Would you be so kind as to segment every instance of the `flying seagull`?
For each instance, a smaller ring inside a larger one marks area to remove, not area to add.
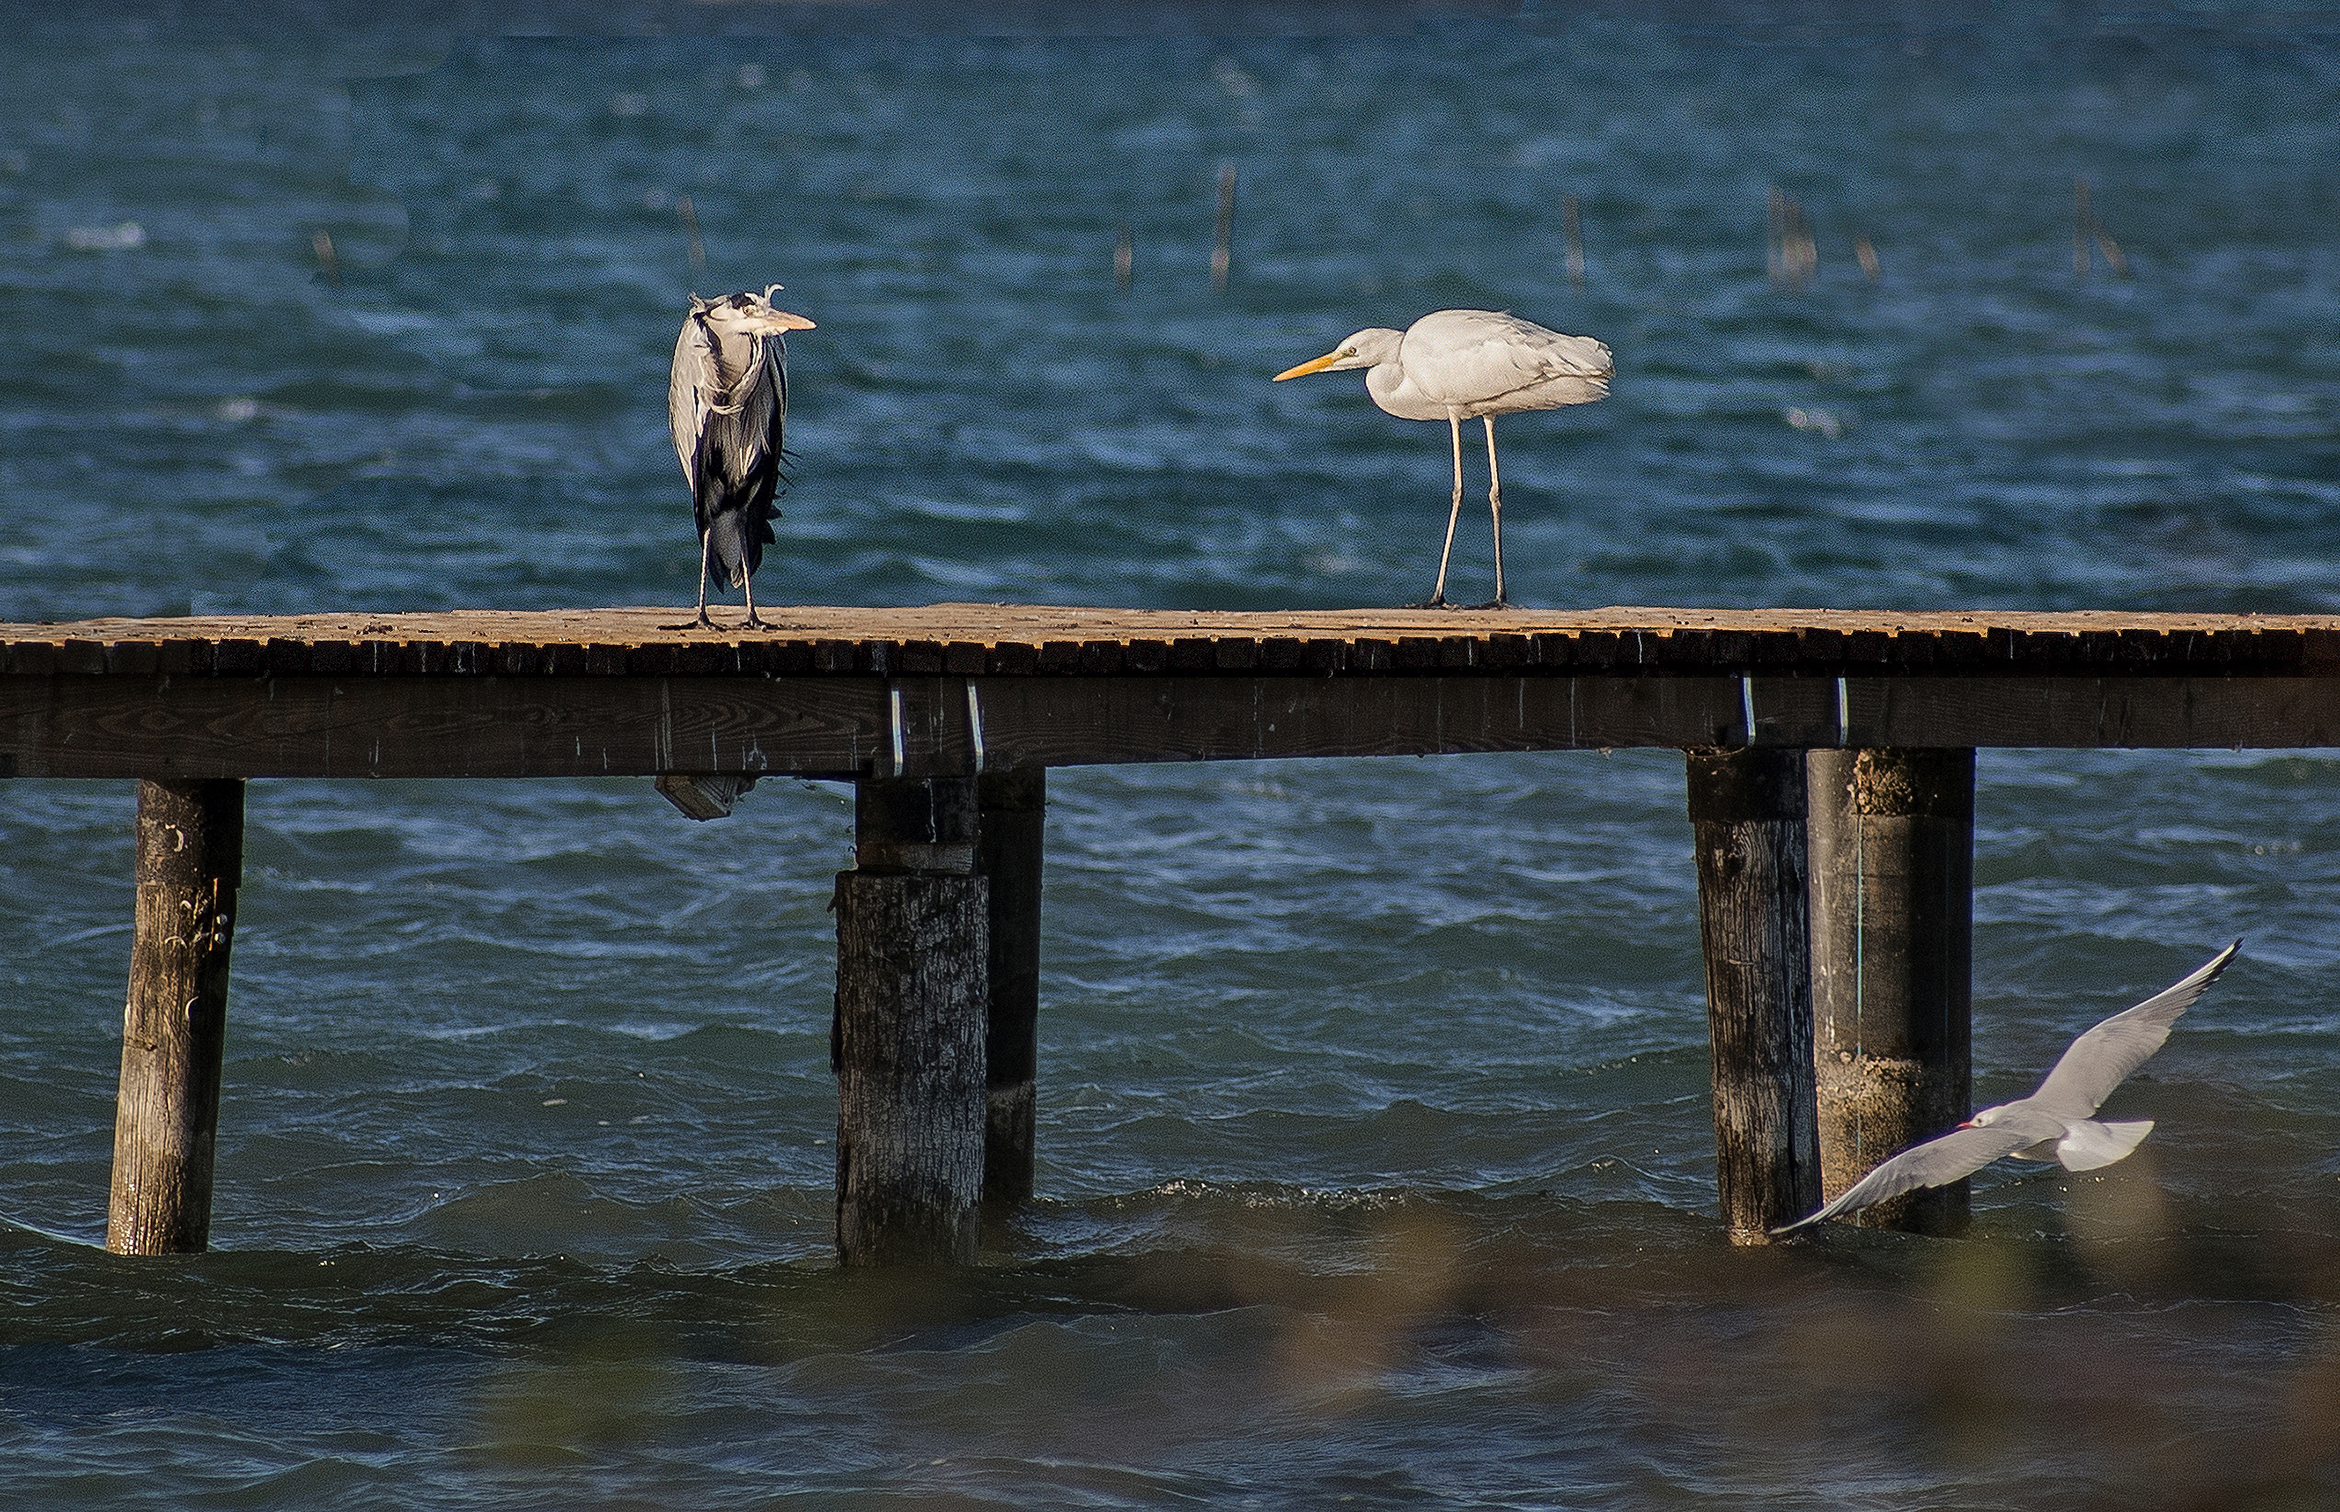
[[[2035,1091],[2023,1099],[1983,1109],[1950,1132],[1893,1156],[1812,1215],[1770,1231],[1780,1235],[1879,1203],[1915,1188],[1940,1186],[1962,1178],[2000,1158],[2059,1161],[2069,1171],[2093,1170],[2126,1158],[2154,1127],[2153,1121],[2099,1122],[2092,1117],[2104,1100],[2165,1042],[2174,1023],[2203,993],[2239,952],[2239,939],[2200,968],[2162,992],[2095,1025],[2075,1039]]]
[[[722,585],[746,589],[747,628],[768,628],[756,615],[751,578],[760,565],[763,545],[773,542],[774,498],[778,489],[787,393],[785,331],[815,328],[811,319],[773,308],[769,297],[782,286],[774,283],[759,294],[747,291],[707,301],[694,294],[675,347],[670,378],[670,428],[675,449],[692,491],[702,557],[696,626],[711,627],[706,605],[710,566]]]
[[[1603,399],[1615,370],[1610,348],[1598,339],[1559,333],[1505,312],[1458,309],[1425,314],[1404,331],[1374,327],[1353,333],[1331,352],[1275,375],[1274,382],[1323,371],[1366,369],[1367,392],[1380,409],[1399,418],[1449,422],[1454,478],[1450,514],[1436,587],[1424,607],[1443,607],[1445,581],[1463,494],[1460,420],[1469,416],[1483,418],[1489,462],[1496,593],[1491,608],[1506,605],[1502,558],[1500,485],[1493,424],[1496,415],[1564,407]]]

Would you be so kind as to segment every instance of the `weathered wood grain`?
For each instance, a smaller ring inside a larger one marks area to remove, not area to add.
[[[977,1253],[985,1144],[986,881],[979,876],[843,873],[837,884],[838,955],[836,1054],[839,1083],[835,1232],[840,1258],[847,1265],[972,1263]]]
[[[2212,748],[2308,748],[2340,746],[2340,679],[2321,677],[2243,677],[2102,678],[2078,677],[1848,679],[1849,717],[1844,739],[1814,744],[1917,747]]]
[[[1634,608],[1478,611],[1371,609],[1245,613],[943,603],[899,608],[803,607],[783,612],[769,633],[693,629],[681,611],[649,608],[385,615],[337,614],[0,625],[0,675],[391,676],[1138,676],[1245,673],[1280,676],[1516,675],[2005,676],[2340,676],[2340,619],[2317,616]]]
[[[1805,755],[1795,750],[1746,748],[1734,751],[1693,750],[1687,754],[1687,804],[1694,834],[1709,1018],[1718,1193],[1729,1239],[1737,1245],[1765,1245],[1771,1229],[1806,1215],[1819,1205],[1820,1165],[1816,1125],[1806,859],[1807,821]]]
[[[1036,1149],[1036,1087],[1046,783],[1044,767],[986,771],[980,780],[980,824],[976,868],[989,882],[989,998],[986,1046],[987,1122],[983,1199],[986,1210],[997,1213],[1029,1200],[1033,1193]]]
[[[1251,675],[885,679],[830,677],[227,678],[64,674],[0,680],[0,776],[103,778],[640,776],[676,772],[830,777],[972,775],[976,762],[975,707],[988,763],[1000,767],[1647,747],[1734,746],[1752,744],[1789,747],[2326,748],[2340,746],[2340,678],[1876,678],[1429,676],[1312,679]]]
[[[505,678],[139,678],[63,676],[40,679],[0,679],[0,772],[23,777],[489,777],[649,775],[670,771],[847,775],[871,769],[887,740],[886,686],[869,680]]]
[[[977,782],[972,777],[926,780],[872,779],[856,788],[856,868],[836,878],[838,962],[832,1057],[839,1081],[835,1234],[841,1259],[846,1265],[969,1264],[976,1258],[986,1159],[986,1042],[989,996],[989,882],[975,871],[978,811]]]
[[[1971,1112],[1971,964],[1975,755],[1971,749],[1814,750],[1807,758],[1813,1015],[1823,1201],[1832,1199],[1899,1150],[1945,1132]],[[1860,1225],[1936,1234],[1961,1231],[1968,1216],[1968,1183],[1912,1191],[1851,1216]]]
[[[107,1239],[108,1250],[121,1254],[201,1253],[208,1242],[232,941],[242,862],[243,784],[235,781],[159,782],[141,782],[136,820],[134,929],[123,1035]]]

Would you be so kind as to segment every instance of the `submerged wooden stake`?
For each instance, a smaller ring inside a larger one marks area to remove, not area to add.
[[[847,1265],[972,1263],[976,1256],[984,1172],[989,934],[988,884],[975,871],[977,820],[976,778],[868,779],[857,784],[856,869],[837,878],[838,973],[832,1055],[839,1079],[836,1227],[840,1259]]]
[[[1892,1153],[1949,1130],[1971,1112],[1970,1000],[1975,756],[1971,749],[1814,749],[1808,759],[1810,875],[1816,1086],[1823,1200],[1833,1199]],[[1968,1217],[1968,1184],[1963,1180],[1945,1187],[1915,1191],[1864,1210],[1850,1220],[1862,1225],[1933,1234],[1961,1231]]]
[[[2090,202],[2090,187],[2085,177],[2076,177],[2074,184],[2073,259],[2075,278],[2086,279],[2091,271],[2090,252],[2090,231],[2095,221]]]
[[[1218,192],[1211,271],[1212,292],[1222,294],[1226,292],[1230,275],[1232,238],[1238,170],[1233,163],[1222,165],[1218,178]]]
[[[987,1098],[983,1203],[994,1213],[1028,1200],[1033,1192],[1035,1153],[1035,1104],[1041,902],[1045,815],[1045,767],[1033,766],[983,774],[979,781],[980,814],[977,870],[989,883],[989,1009],[986,1054]]]
[[[679,198],[677,205],[678,218],[686,234],[686,249],[690,267],[696,273],[705,269],[705,249],[692,197],[686,195]]]
[[[1769,1229],[1806,1215],[1819,1205],[1820,1175],[1814,1096],[1809,955],[1804,751],[1765,747],[1687,752],[1688,806],[1696,847],[1703,951],[1708,989],[1718,1192],[1730,1240],[1739,1244],[1766,1244]]]
[[[1578,202],[1573,195],[1565,195],[1562,200],[1565,263],[1568,279],[1573,289],[1581,292],[1585,279],[1585,261],[1582,243]]]
[[[200,1253],[208,1243],[231,943],[242,856],[244,782],[229,780],[140,782],[136,822],[134,935],[124,1024],[106,1248],[120,1254]]]

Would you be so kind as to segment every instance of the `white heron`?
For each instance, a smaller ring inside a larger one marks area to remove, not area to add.
[[[773,542],[773,501],[783,479],[780,470],[787,393],[785,331],[814,329],[813,320],[772,307],[769,296],[783,286],[773,283],[760,294],[747,291],[708,301],[694,294],[675,347],[670,378],[669,415],[673,443],[692,492],[702,555],[696,625],[711,628],[706,602],[710,566],[718,569],[723,585],[745,588],[748,628],[769,628],[756,616],[751,579],[760,564],[763,545]]]
[[[2100,1122],[2092,1117],[2110,1093],[2165,1042],[2174,1023],[2203,993],[2239,952],[2240,940],[2164,991],[2104,1020],[2075,1039],[2032,1095],[1982,1110],[1946,1134],[1893,1156],[1812,1215],[1771,1231],[1779,1235],[1878,1203],[1917,1188],[1941,1186],[1962,1178],[2000,1158],[2059,1161],[2067,1170],[2086,1171],[2109,1165],[2128,1156],[2154,1127],[2153,1121]]]
[[[1549,409],[1596,401],[1606,396],[1615,369],[1609,347],[1595,338],[1562,334],[1505,312],[1455,309],[1426,314],[1404,331],[1371,327],[1348,336],[1331,352],[1275,375],[1274,382],[1323,371],[1366,369],[1367,392],[1380,409],[1398,418],[1449,422],[1454,479],[1449,521],[1436,586],[1424,608],[1445,605],[1444,586],[1463,494],[1461,418],[1475,416],[1484,421],[1489,462],[1496,590],[1493,607],[1506,605],[1502,558],[1500,485],[1493,421],[1500,414]]]

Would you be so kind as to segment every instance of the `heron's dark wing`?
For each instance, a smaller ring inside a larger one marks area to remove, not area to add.
[[[1962,1127],[1905,1151],[1880,1164],[1849,1189],[1810,1216],[1771,1231],[1775,1236],[1876,1204],[1917,1188],[1940,1186],[1959,1179],[2038,1140],[2040,1133],[2035,1127]]]
[[[784,359],[775,351],[781,344],[777,335],[756,339],[758,345],[749,352],[740,384],[707,412],[700,429],[693,471],[695,516],[720,581],[736,586],[758,570],[762,545],[773,542],[773,501],[779,488],[784,407]]]
[[[2239,950],[2239,940],[2195,971],[2163,992],[2104,1020],[2077,1037],[2026,1102],[2069,1120],[2090,1117],[2121,1082],[2165,1043],[2173,1025],[2230,963]]]

